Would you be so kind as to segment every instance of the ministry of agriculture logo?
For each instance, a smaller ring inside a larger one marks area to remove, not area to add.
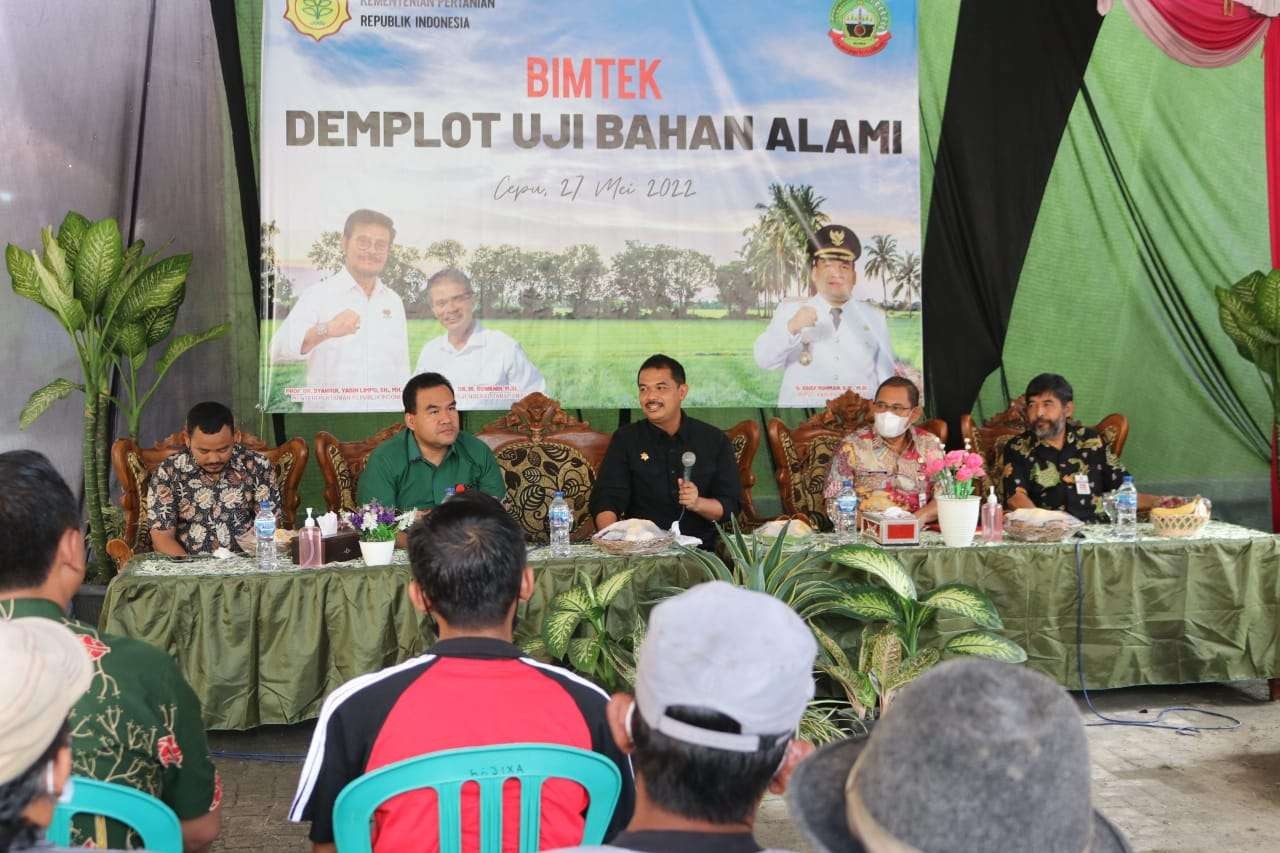
[[[873,55],[883,50],[890,39],[890,15],[884,0],[836,0],[831,9],[829,23],[829,36],[834,45],[841,51],[854,56],[864,57]]]
[[[301,35],[309,36],[318,41],[339,31],[343,25],[351,19],[348,9],[348,0],[286,0],[285,17]]]

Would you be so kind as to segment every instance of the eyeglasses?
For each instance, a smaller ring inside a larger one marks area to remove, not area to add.
[[[382,239],[373,240],[365,236],[358,236],[351,241],[357,248],[363,251],[367,251],[371,249],[379,253],[383,253],[389,251],[390,241]]]
[[[437,299],[433,299],[431,302],[433,309],[440,310],[462,305],[470,301],[474,295],[470,292],[466,292],[445,298]]]
[[[900,404],[889,404],[876,400],[871,403],[871,407],[876,413],[890,412],[899,416],[904,416],[911,412],[914,407],[910,406],[904,406]]]

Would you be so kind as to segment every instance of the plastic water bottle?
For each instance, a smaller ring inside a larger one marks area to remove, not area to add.
[[[569,557],[571,552],[570,535],[573,519],[571,510],[561,491],[556,491],[549,509],[548,516],[550,531],[550,546],[552,555],[556,557]]]
[[[1117,538],[1131,540],[1137,538],[1137,516],[1138,494],[1131,476],[1125,474],[1122,485],[1115,495],[1116,517],[1114,531]]]
[[[851,481],[846,479],[836,500],[836,517],[834,526],[840,537],[846,541],[857,541],[857,516],[858,498]]]
[[[263,499],[260,503],[259,511],[254,521],[254,526],[256,534],[256,556],[257,566],[260,571],[271,571],[277,567],[277,551],[275,541],[276,520],[270,502]]]

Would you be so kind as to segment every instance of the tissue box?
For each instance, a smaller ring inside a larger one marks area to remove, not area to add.
[[[355,559],[361,555],[359,544],[359,534],[353,530],[341,530],[336,534],[322,538],[322,547],[323,563],[327,564]],[[299,562],[299,547],[298,540],[296,536],[291,542],[289,548],[292,561],[296,566]]]
[[[859,514],[859,533],[866,539],[885,546],[892,545],[918,545],[920,540],[920,522],[913,516],[897,516],[874,512]]]

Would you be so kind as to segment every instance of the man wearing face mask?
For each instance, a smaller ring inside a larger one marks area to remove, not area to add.
[[[845,480],[851,480],[860,500],[864,501],[876,492],[886,493],[894,505],[913,513],[923,523],[937,519],[936,503],[932,498],[932,486],[924,470],[927,461],[944,456],[944,447],[933,433],[911,425],[921,416],[918,387],[907,378],[894,376],[884,381],[878,387],[872,407],[875,414],[874,425],[847,436],[834,457],[824,492],[826,499],[833,499],[839,494]]]

